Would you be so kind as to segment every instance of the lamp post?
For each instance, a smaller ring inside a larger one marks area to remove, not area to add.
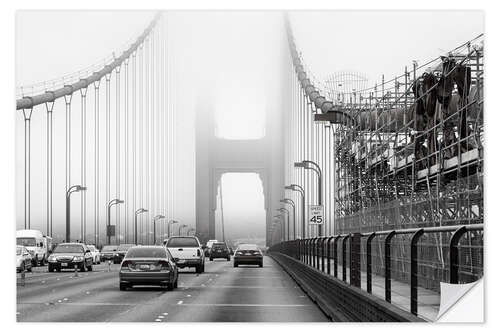
[[[281,212],[286,212],[287,214],[287,239],[285,240],[290,240],[290,230],[289,226],[290,222],[290,213],[288,209],[284,208],[281,208],[277,210]]]
[[[297,238],[296,237],[296,226],[295,228],[296,222],[296,208],[295,203],[292,199],[286,198],[283,199],[279,201],[282,203],[288,204],[292,206],[293,224],[293,239]]]
[[[66,241],[70,243],[70,229],[71,225],[70,220],[70,199],[71,193],[83,191],[85,191],[87,188],[83,186],[79,185],[76,185],[69,187],[67,191],[66,192]]]
[[[304,189],[300,185],[294,184],[290,184],[289,186],[285,186],[285,189],[289,189],[290,190],[299,192],[301,195],[302,201],[301,199],[302,205],[302,239],[305,239],[305,213],[305,193]]]
[[[137,228],[137,223],[138,215],[142,213],[148,212],[148,210],[144,208],[140,208],[135,211],[134,222],[134,242],[136,246],[138,244],[137,235],[138,237]]]
[[[170,220],[168,223],[167,230],[169,239],[171,236],[171,225],[174,224],[179,223],[179,221],[175,220]]]
[[[153,245],[156,245],[156,221],[160,219],[164,219],[165,217],[166,216],[160,214],[153,217]]]
[[[178,236],[181,236],[181,230],[186,227],[188,227],[188,225],[184,224],[183,224],[179,227],[178,232]]]
[[[119,204],[124,203],[124,201],[120,199],[114,199],[107,203],[107,228],[106,232],[107,236],[107,243],[108,245],[111,244],[110,238],[111,239],[110,231],[111,223],[110,219],[111,213],[111,206]],[[116,235],[115,234],[116,239],[118,239]]]
[[[318,176],[318,180],[317,184],[318,190],[318,205],[322,206],[322,173],[321,169],[318,164],[312,161],[308,160],[304,160],[301,162],[295,162],[294,165],[296,167],[300,167],[311,170],[315,171]],[[318,226],[318,236],[321,237],[322,233],[322,226],[320,223]],[[312,165],[313,167],[310,166]]]

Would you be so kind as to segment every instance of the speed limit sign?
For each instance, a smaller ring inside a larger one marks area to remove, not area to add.
[[[314,224],[318,225],[319,224],[323,224],[324,220],[324,207],[321,205],[309,205],[309,224]]]

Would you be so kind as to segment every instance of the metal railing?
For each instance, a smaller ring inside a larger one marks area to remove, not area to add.
[[[419,284],[418,267],[419,262],[418,251],[418,242],[424,234],[432,234],[453,233],[447,245],[449,250],[449,272],[448,283],[459,284],[459,247],[459,241],[466,233],[476,231],[483,232],[483,224],[464,225],[387,230],[364,233],[353,233],[305,239],[287,241],[273,245],[270,249],[271,252],[277,252],[293,257],[314,268],[331,275],[331,260],[333,260],[333,277],[338,278],[338,269],[339,263],[338,244],[341,240],[341,252],[342,280],[347,283],[347,255],[349,255],[350,267],[350,284],[361,288],[361,253],[360,248],[362,239],[366,239],[365,243],[366,247],[366,260],[364,269],[366,273],[366,291],[372,294],[372,241],[377,236],[384,236],[384,262],[385,300],[391,303],[391,240],[398,235],[410,235],[410,313],[418,315],[418,288]],[[349,248],[346,246],[349,240]]]

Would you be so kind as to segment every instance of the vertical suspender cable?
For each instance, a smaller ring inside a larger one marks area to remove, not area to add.
[[[138,208],[137,203],[137,160],[136,156],[137,140],[136,131],[137,127],[136,102],[136,96],[138,93],[136,76],[137,78],[137,51],[133,52],[132,71],[132,94],[131,92],[132,100],[132,213]]]
[[[124,165],[125,171],[124,184],[125,196],[124,209],[125,213],[124,228],[124,239],[125,243],[128,243],[128,228],[129,206],[129,142],[129,84],[128,80],[129,72],[129,58],[127,58],[124,63],[125,64],[124,77],[124,98],[125,120],[125,152]]]
[[[24,219],[24,229],[30,229],[30,215],[31,183],[31,124],[30,124],[32,112],[32,108],[28,109],[23,109],[24,122],[25,126],[25,149],[24,147],[25,152],[24,159],[25,165],[24,169],[25,173],[25,182]]]
[[[80,89],[81,99],[81,185],[86,187],[86,136],[87,138],[86,132],[87,128],[86,119],[86,103],[87,87]],[[85,243],[86,225],[86,191],[81,192],[81,227],[81,235],[80,237],[81,241]]]
[[[66,168],[66,184],[65,191],[67,191],[71,185],[71,110],[72,92],[68,95],[64,96],[66,108],[66,162],[65,160]],[[70,239],[66,239],[65,242],[70,242]],[[72,86],[70,91],[73,91]]]
[[[105,151],[106,163],[106,201],[105,203],[106,207],[110,200],[110,157],[109,159],[110,151],[110,84],[111,74],[106,74],[106,94],[105,98],[106,98],[105,108],[106,114],[105,129],[106,147]],[[109,232],[106,228],[106,237]]]
[[[139,170],[138,184],[140,189],[139,194],[139,205],[142,209],[144,206],[144,175],[143,171],[144,159],[143,134],[143,119],[144,115],[143,108],[143,99],[144,89],[143,85],[144,75],[144,57],[145,47],[144,43],[140,45],[139,64],[139,69],[138,73],[139,77],[138,84],[139,82],[139,97],[138,106],[139,118],[138,126],[139,130],[138,136],[139,140],[138,144],[139,154],[138,162]],[[139,227],[140,241],[142,243],[142,230],[143,232],[142,223],[142,216],[145,214],[140,214],[138,218],[140,219]]]
[[[46,188],[47,218],[47,235],[52,237],[53,209],[53,108],[56,101],[52,100],[54,101],[45,103],[46,107],[47,115],[47,131],[46,136],[47,144],[47,163]]]
[[[99,153],[100,153],[99,130],[99,92],[100,80],[94,82],[94,147],[94,242],[96,246],[100,240],[99,233],[99,184],[99,162],[100,158]]]
[[[144,126],[145,142],[145,183],[145,203],[148,209],[151,210],[150,204],[149,187],[150,183],[149,166],[149,146],[150,148],[149,139],[149,97],[150,89],[149,85],[150,81],[150,54],[151,50],[150,35],[146,40],[146,53],[144,58],[145,60],[145,118]],[[144,225],[145,236],[145,240],[146,244],[149,244],[148,224]],[[146,221],[150,220],[149,219],[149,213],[146,213],[145,216]]]
[[[120,143],[120,131],[121,127],[120,114],[120,82],[121,64],[116,67],[116,83],[115,81],[116,89],[116,123],[115,127],[116,143],[116,159],[115,163],[116,171],[116,198],[121,199],[120,194],[121,190],[120,185],[121,176],[120,171],[120,148],[121,150]],[[120,205],[115,205],[116,209],[116,224],[115,239],[117,245],[120,241],[121,230],[120,215]]]

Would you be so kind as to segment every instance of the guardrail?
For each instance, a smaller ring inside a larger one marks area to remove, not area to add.
[[[410,235],[410,312],[418,316],[418,243],[423,234],[444,233],[453,232],[448,244],[450,269],[448,282],[454,284],[459,283],[459,242],[463,235],[472,231],[483,231],[483,224],[465,225],[388,230],[365,233],[353,233],[306,239],[300,239],[282,242],[271,247],[269,252],[278,252],[294,258],[316,269],[331,275],[331,262],[333,258],[333,277],[338,278],[338,267],[339,263],[338,248],[338,243],[341,239],[342,251],[341,257],[342,273],[342,280],[346,283],[347,271],[347,254],[349,254],[349,261],[350,284],[361,289],[361,239],[366,238],[366,278],[367,292],[372,294],[372,242],[375,236],[384,236],[384,262],[385,300],[391,304],[391,240],[397,235]],[[348,239],[350,247],[348,251],[347,246]]]

